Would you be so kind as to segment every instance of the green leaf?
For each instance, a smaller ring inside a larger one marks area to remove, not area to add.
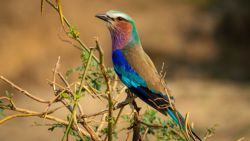
[[[64,128],[65,126],[61,124],[54,124],[49,128],[47,129],[52,132],[53,131],[55,130],[53,129],[60,128]]]
[[[78,66],[74,68],[72,68],[66,71],[65,76],[66,74],[66,78],[67,80],[69,76],[75,72],[77,71],[81,72],[79,71],[83,71],[83,67],[82,66]]]
[[[107,126],[105,129],[104,127],[101,131],[102,134],[107,135],[108,131],[108,130]]]
[[[84,141],[92,141],[90,136],[85,136],[84,139]]]
[[[131,121],[130,120],[129,116],[127,115],[122,115],[121,118],[127,122]]]
[[[149,124],[155,123],[154,122],[156,119],[157,111],[153,110],[146,110],[143,116],[143,121]]]
[[[75,39],[79,38],[80,34],[80,33],[75,26],[70,26],[69,29],[68,35],[73,38]]]
[[[101,89],[102,84],[101,83],[100,79],[96,78],[97,79],[93,79],[91,82],[91,86],[97,90],[100,91]]]
[[[108,67],[106,72],[109,78],[113,78],[115,76],[115,72],[114,69],[109,67],[109,69]]]
[[[165,126],[169,127],[167,128],[149,128],[147,134],[151,134],[155,136],[156,137],[158,141],[173,140],[181,141],[185,141],[185,138],[183,137],[181,132],[179,128],[173,121],[168,118],[165,120],[163,120],[159,117],[157,115],[158,112],[155,110],[146,110],[143,115],[142,118],[143,122],[147,123],[148,124],[153,124]],[[140,126],[140,132],[143,134],[145,132],[146,128],[145,124]],[[181,134],[177,134],[173,132],[172,132],[173,130],[176,132],[180,133]]]
[[[73,69],[76,71],[83,71],[83,69],[84,71],[83,66],[78,66]]]
[[[121,115],[121,118],[125,121],[131,124],[133,124],[134,120],[133,122],[133,118],[131,118],[127,115]]]
[[[85,89],[81,89],[81,93],[80,94],[78,89],[78,91],[75,92],[77,93],[74,93],[74,97],[77,99],[79,99],[83,96],[84,96]]]
[[[10,98],[14,97],[13,96],[13,94],[6,90],[5,93],[6,96]]]
[[[75,141],[83,141],[79,135],[78,132],[72,129],[70,131],[70,135],[74,137],[75,139]],[[89,137],[85,138],[88,139],[88,138]],[[84,141],[85,141],[85,140],[84,139]]]
[[[98,63],[93,59],[92,58],[91,65],[91,66],[96,67],[98,67]]]
[[[108,131],[108,128],[106,127],[102,129],[101,132],[103,135],[107,135]],[[115,128],[114,131],[112,132],[113,138],[114,136],[117,140],[118,138],[118,133],[119,132],[115,131]]]
[[[90,53],[86,51],[82,51],[81,55],[81,59],[84,64],[89,58]]]
[[[219,125],[217,124],[213,125],[212,127],[208,128],[207,129],[206,135],[204,136],[209,137],[215,134],[216,127]]]
[[[72,98],[70,94],[66,93],[62,93],[61,95],[63,98],[71,100]]]
[[[118,131],[117,133],[116,129],[114,129],[112,135],[113,133],[113,137],[117,139],[118,139]]]
[[[66,74],[66,78],[67,77],[73,73],[73,69],[68,69],[70,70],[67,70],[65,74]]]

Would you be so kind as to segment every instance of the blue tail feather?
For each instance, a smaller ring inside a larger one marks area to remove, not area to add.
[[[185,123],[184,119],[181,114],[177,111],[178,112],[175,114],[174,112],[172,109],[168,108],[167,111],[168,114],[177,125],[179,125],[184,129],[185,127],[184,123],[185,125],[184,121]],[[180,117],[177,117],[177,115],[176,114],[179,114],[178,115]]]
[[[130,90],[141,99],[148,104],[160,112],[165,115],[169,115],[173,121],[183,129],[185,128],[185,120],[181,114],[177,111],[175,111],[170,107],[167,108],[167,110],[163,108],[164,109],[160,109],[155,105],[163,105],[168,104],[167,98],[164,95],[150,91],[148,88],[140,86],[138,87],[129,87]],[[191,129],[190,134],[194,135],[197,139],[201,141],[201,139],[197,136],[193,130],[194,129]],[[152,102],[151,100],[157,99],[157,98],[159,99],[153,103]],[[158,98],[163,98],[161,99]]]

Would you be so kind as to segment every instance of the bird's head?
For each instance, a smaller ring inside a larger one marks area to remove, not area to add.
[[[96,17],[106,22],[112,38],[112,42],[113,50],[123,48],[130,45],[135,44],[140,44],[140,40],[134,23],[133,19],[128,15],[122,12],[113,10],[110,10],[103,14],[97,14]]]
[[[121,24],[131,25],[135,23],[134,22],[132,18],[128,15],[122,12],[113,10],[110,10],[103,14],[97,14],[96,17],[105,21],[108,23],[109,23],[110,27],[111,25],[114,26],[119,26]]]

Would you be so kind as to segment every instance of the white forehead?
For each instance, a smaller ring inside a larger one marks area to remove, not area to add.
[[[111,10],[105,13],[107,14],[107,15],[113,18],[121,17],[130,21],[133,21],[131,17],[124,13],[119,11]]]

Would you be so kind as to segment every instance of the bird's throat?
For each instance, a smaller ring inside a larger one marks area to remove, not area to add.
[[[112,41],[112,50],[115,51],[115,50],[124,48],[128,46],[133,46],[133,44],[136,44],[140,42],[139,39],[137,32],[134,26],[130,24],[124,24],[120,23],[122,24],[117,25],[113,28],[110,28],[110,30]]]

